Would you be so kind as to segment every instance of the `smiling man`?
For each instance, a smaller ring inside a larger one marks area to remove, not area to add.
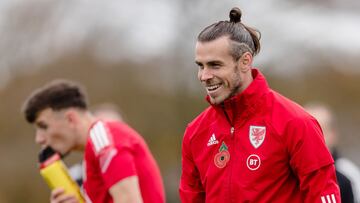
[[[110,121],[100,120],[94,117],[87,109],[87,105],[85,93],[79,85],[70,81],[62,80],[57,80],[49,83],[33,92],[24,105],[24,112],[26,120],[30,123],[34,124],[36,132],[35,139],[36,143],[44,147],[49,146],[62,155],[66,154],[73,150],[84,151],[84,171],[83,184],[86,202],[101,203],[127,203],[131,202],[136,203],[163,203],[165,200],[164,190],[159,169],[145,142],[140,135],[123,122],[119,121]],[[77,202],[74,196],[64,194],[64,190],[60,188],[56,188],[51,192],[50,203],[64,203]]]
[[[340,202],[339,188],[336,181],[334,162],[325,144],[321,130],[317,121],[303,110],[300,106],[270,89],[262,73],[252,66],[253,58],[260,50],[259,33],[241,22],[241,11],[237,8],[233,8],[230,12],[230,21],[221,21],[208,26],[199,34],[195,52],[195,61],[198,66],[198,78],[207,92],[207,100],[211,105],[188,125],[182,142],[182,172],[179,191],[182,203],[221,202],[250,202],[333,203]]]

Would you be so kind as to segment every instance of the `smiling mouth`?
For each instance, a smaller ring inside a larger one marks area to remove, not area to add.
[[[221,84],[216,84],[212,85],[206,86],[206,90],[209,92],[213,92],[217,90],[217,89],[221,87]]]

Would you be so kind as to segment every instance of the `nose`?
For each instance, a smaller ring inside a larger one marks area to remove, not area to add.
[[[46,143],[46,139],[44,133],[40,132],[42,131],[37,130],[36,133],[35,138],[35,142],[40,145],[44,145]]]
[[[198,75],[200,81],[206,81],[213,78],[214,77],[210,70],[207,68],[203,68],[205,69],[199,70]]]

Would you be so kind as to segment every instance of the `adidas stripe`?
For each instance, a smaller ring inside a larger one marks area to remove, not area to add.
[[[105,147],[110,145],[110,141],[109,141],[107,133],[103,122],[100,121],[96,123],[90,131],[90,134],[91,140],[95,148],[96,153],[98,153]]]
[[[336,203],[335,195],[334,194],[330,194],[332,195],[321,196],[322,203]]]

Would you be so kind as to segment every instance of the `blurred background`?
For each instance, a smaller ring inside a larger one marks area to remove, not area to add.
[[[264,72],[272,88],[301,104],[313,101],[325,102],[334,109],[340,130],[340,151],[359,166],[360,98],[360,0],[333,0],[299,1],[295,0],[241,1],[225,0],[221,1],[159,0],[150,1],[140,0],[107,0],[103,1],[75,0],[1,0],[0,5],[0,187],[0,203],[31,203],[48,202],[49,190],[39,174],[37,162],[38,147],[34,143],[34,129],[26,123],[20,110],[24,100],[32,90],[55,78],[66,78],[80,82],[86,86],[92,106],[106,102],[116,103],[121,109],[127,122],[144,136],[160,166],[165,184],[168,203],[179,202],[178,186],[181,169],[181,141],[186,124],[190,121],[208,105],[204,99],[205,93],[196,78],[197,68],[194,62],[194,48],[197,34],[206,26],[220,20],[227,20],[229,10],[235,6],[239,6],[243,12],[242,22],[260,30],[262,34],[262,50],[255,60],[255,66]],[[73,154],[65,161],[70,165],[82,159],[80,154]]]

